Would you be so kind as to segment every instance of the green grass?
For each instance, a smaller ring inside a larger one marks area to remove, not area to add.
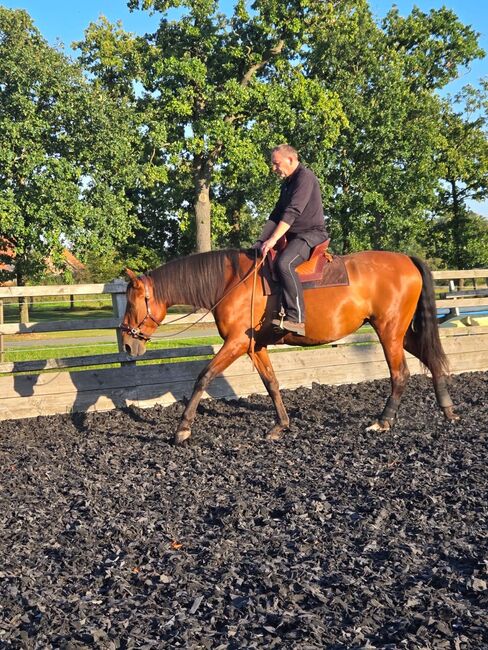
[[[70,308],[69,301],[63,300],[58,301],[52,300],[48,302],[35,301],[29,308],[29,320],[32,322],[39,322],[91,318],[105,318],[114,316],[113,309],[111,301],[91,300],[81,300],[81,296],[79,301],[74,303],[74,309]],[[19,311],[17,302],[4,302],[4,319],[5,323],[14,323],[19,322]],[[181,313],[182,309],[178,306],[174,306],[168,309],[169,314]]]
[[[111,304],[104,306],[78,306],[71,310],[66,306],[44,305],[41,303],[35,303],[34,307],[29,307],[29,318],[30,322],[42,322],[79,319],[88,318],[105,318],[113,316],[113,309]],[[4,319],[5,323],[14,323],[19,322],[19,314],[17,305],[4,305]]]
[[[27,348],[7,349],[4,354],[4,362],[11,362],[37,360],[41,360],[53,358],[67,358],[81,356],[89,356],[95,354],[106,354],[118,352],[117,344],[115,343],[102,343],[90,345],[80,345],[74,344],[67,346],[61,346],[57,343],[43,343],[42,347],[38,346],[30,346]],[[155,349],[172,349],[182,347],[189,347],[211,345],[217,345],[223,341],[219,336],[212,336],[210,337],[199,337],[182,339],[167,341],[156,341],[148,345],[148,350]],[[160,363],[160,360],[155,361]]]

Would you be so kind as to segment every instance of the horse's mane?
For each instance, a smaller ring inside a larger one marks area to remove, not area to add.
[[[195,254],[170,261],[147,274],[153,279],[154,293],[157,301],[167,304],[184,304],[211,309],[223,295],[225,288],[225,273],[226,267],[230,262],[234,275],[239,275],[239,254],[244,251],[229,249]]]

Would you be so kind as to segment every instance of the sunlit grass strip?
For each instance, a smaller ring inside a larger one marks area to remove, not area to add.
[[[53,358],[53,352],[57,350],[63,350],[63,357],[66,358],[82,356],[93,356],[95,346],[96,348],[96,354],[101,354],[118,353],[117,343],[97,343],[89,345],[55,346],[31,347],[24,349],[7,350],[4,355],[4,362],[12,362],[42,360]],[[217,345],[223,341],[219,336],[213,336],[211,337],[201,337],[154,342],[149,345],[148,350],[153,349],[170,349],[182,347],[186,347],[212,345]],[[159,363],[173,360],[157,359],[159,360],[151,360],[151,363],[155,362]]]

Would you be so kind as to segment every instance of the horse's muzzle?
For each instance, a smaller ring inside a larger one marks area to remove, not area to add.
[[[138,357],[144,355],[146,351],[146,343],[144,340],[136,339],[126,339],[124,342],[124,349],[127,354],[132,357]]]

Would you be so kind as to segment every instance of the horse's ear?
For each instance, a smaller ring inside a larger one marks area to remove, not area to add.
[[[127,268],[126,267],[125,272],[131,281],[135,281],[137,280],[137,276],[131,269]]]

